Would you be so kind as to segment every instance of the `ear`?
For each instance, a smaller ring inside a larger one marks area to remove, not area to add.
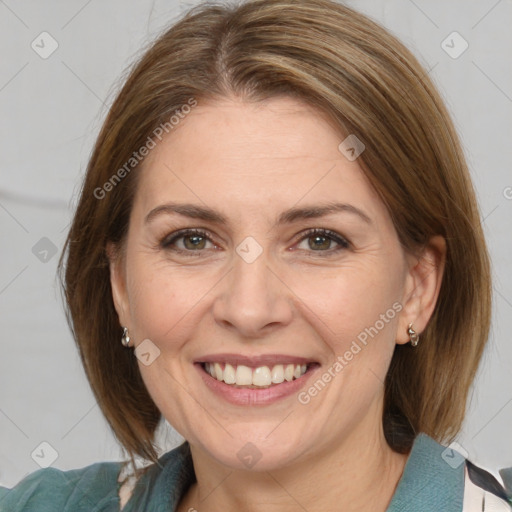
[[[400,316],[396,341],[399,344],[404,344],[411,340],[406,330],[411,322],[415,331],[419,334],[425,329],[436,305],[440,289],[446,261],[446,242],[443,236],[438,235],[431,238],[419,257],[408,255],[407,259],[409,266],[405,282],[403,301],[403,307]]]
[[[126,289],[126,275],[124,267],[124,259],[118,247],[110,241],[105,249],[109,260],[110,276],[110,280],[114,305],[118,315],[120,324],[122,326],[127,326],[129,323],[129,316],[128,299]]]

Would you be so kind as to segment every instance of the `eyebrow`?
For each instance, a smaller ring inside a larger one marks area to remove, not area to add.
[[[289,224],[300,220],[324,217],[330,214],[343,212],[352,214],[357,216],[370,226],[373,223],[369,216],[362,210],[350,204],[342,203],[328,203],[326,204],[292,208],[283,212],[278,216],[276,224]],[[163,214],[177,214],[191,218],[198,219],[224,225],[228,224],[227,218],[222,214],[211,208],[187,203],[174,203],[170,202],[156,207],[149,212],[145,219],[146,224],[150,223],[157,217]]]

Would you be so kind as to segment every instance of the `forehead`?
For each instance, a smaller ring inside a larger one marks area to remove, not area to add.
[[[345,137],[329,120],[325,114],[302,102],[288,97],[282,97],[254,103],[228,99],[198,105],[151,151],[142,168],[135,206],[143,213],[161,203],[178,200],[203,204],[239,215],[246,213],[261,215],[264,211],[272,215],[291,206],[324,202],[344,201],[363,206],[374,216],[385,215],[383,207],[356,160],[351,162],[337,149]]]

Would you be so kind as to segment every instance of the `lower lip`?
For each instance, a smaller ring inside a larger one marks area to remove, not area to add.
[[[319,366],[315,365],[309,368],[304,375],[299,378],[289,382],[284,382],[267,388],[259,389],[239,388],[229,385],[210,376],[205,370],[201,364],[195,362],[195,365],[208,388],[231,404],[248,406],[261,405],[268,405],[298,393],[301,388],[305,386],[312,374],[318,370]]]

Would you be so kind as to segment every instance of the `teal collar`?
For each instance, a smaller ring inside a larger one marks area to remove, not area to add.
[[[419,434],[416,438],[402,475],[389,506],[386,512],[403,512],[413,510],[417,512],[429,512],[436,510],[447,512],[461,512],[463,504],[465,459],[456,452],[443,446],[425,434]]]
[[[462,510],[464,487],[464,459],[454,452],[441,445],[425,434],[419,434],[414,443],[403,473],[389,506],[386,512],[406,512],[412,510],[416,512],[429,512],[436,510],[447,512],[458,512]],[[189,444],[186,442],[161,456],[158,464],[153,465],[137,482],[132,496],[122,512],[136,512],[142,510],[149,512],[174,512],[190,485],[196,481]]]
[[[157,464],[153,464],[140,478],[136,484],[130,499],[123,509],[123,512],[159,512],[175,512],[181,499],[192,483],[196,481],[192,460],[189,443],[186,442],[161,456]]]

